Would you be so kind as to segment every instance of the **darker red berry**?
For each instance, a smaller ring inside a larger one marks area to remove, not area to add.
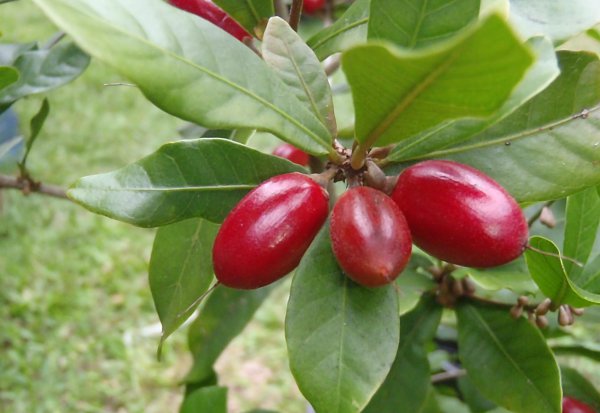
[[[201,17],[219,27],[241,41],[252,36],[243,28],[243,27],[223,10],[209,0],[168,0],[170,4],[180,9],[184,10]]]
[[[570,397],[564,397],[562,405],[563,413],[595,413],[594,409],[586,404]]]
[[[323,9],[325,5],[326,1],[327,0],[304,0],[303,5],[303,11],[308,14],[313,14]]]
[[[354,187],[343,194],[336,203],[332,212],[330,226],[333,252],[338,262],[344,271],[351,279],[364,286],[373,287],[384,285],[390,283],[399,275],[406,265],[410,257],[412,246],[411,237],[407,223],[402,213],[393,200],[382,192],[369,187]]]
[[[216,277],[223,285],[240,289],[252,289],[261,287],[271,283],[284,276],[295,268],[328,216],[328,193],[308,176],[297,173],[290,173],[274,177],[264,182],[245,196],[227,216],[218,233],[213,248],[213,264]]]
[[[415,164],[402,172],[392,193],[392,197],[404,214],[409,225],[415,244],[435,257],[454,264],[475,267],[494,267],[508,262],[519,256],[526,246],[528,238],[528,227],[524,216],[516,201],[495,181],[476,169],[456,162],[433,160]]]
[[[288,143],[283,143],[275,148],[272,154],[288,160],[302,166],[307,166],[309,162],[309,155],[305,152],[294,146]]]

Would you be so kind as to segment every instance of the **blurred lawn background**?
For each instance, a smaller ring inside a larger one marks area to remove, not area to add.
[[[189,368],[185,328],[167,341],[162,363],[154,359],[159,336],[144,332],[158,322],[147,281],[147,269],[154,233],[95,215],[70,202],[37,195],[25,197],[18,191],[3,191],[0,215],[0,412],[20,413],[55,412],[177,412],[183,389],[177,384]],[[46,183],[67,186],[79,177],[118,168],[152,152],[163,143],[177,138],[176,130],[184,123],[154,108],[134,87],[107,87],[102,85],[126,80],[95,59],[88,70],[76,81],[47,95],[52,110],[28,161],[32,177]],[[294,384],[287,364],[283,327],[287,285],[272,296],[243,335],[237,338],[217,364],[221,384],[229,385],[230,411],[237,412],[260,406],[290,413],[305,412],[304,404]],[[57,31],[29,0],[0,5],[0,42],[7,43],[47,40]],[[22,133],[27,134],[29,121],[39,108],[43,97],[37,96],[17,102],[14,108],[20,117]]]

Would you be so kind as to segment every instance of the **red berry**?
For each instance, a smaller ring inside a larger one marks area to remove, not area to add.
[[[412,246],[411,237],[407,223],[402,213],[393,200],[382,192],[369,187],[356,187],[349,190],[341,196],[333,208],[330,225],[333,252],[338,262],[346,274],[357,283],[369,287],[375,287],[390,283],[399,275],[406,265],[410,257]]]
[[[272,154],[288,160],[302,166],[307,166],[309,162],[309,155],[305,152],[294,146],[288,143],[284,143],[276,147],[272,153]]]
[[[563,413],[595,413],[595,410],[591,407],[584,403],[575,399],[568,397],[564,397],[562,405]]]
[[[432,255],[442,260],[459,265],[475,267],[494,267],[508,262],[519,256],[526,246],[528,238],[528,227],[524,216],[516,201],[495,181],[476,169],[456,162],[433,160],[419,163],[408,168],[401,173],[392,194],[393,199],[404,214],[409,225],[415,244]]]
[[[304,0],[303,5],[303,11],[308,14],[313,14],[320,10],[324,8],[326,0]]]
[[[216,277],[223,284],[229,287],[241,289],[252,289],[261,287],[271,283],[284,276],[295,268],[328,216],[328,193],[308,176],[297,173],[290,173],[274,177],[264,182],[245,196],[227,216],[218,233],[213,248],[213,264]]]
[[[230,34],[242,42],[246,38],[250,38],[251,36],[243,27],[223,10],[209,0],[169,0],[169,3],[178,8],[184,10],[201,17],[206,20],[214,24]]]

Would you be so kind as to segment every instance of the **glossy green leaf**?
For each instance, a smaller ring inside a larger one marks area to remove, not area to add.
[[[396,50],[384,45],[374,44],[357,46],[345,52],[342,57],[343,68],[351,87],[356,111],[356,138],[366,148],[376,143],[381,146],[400,141],[453,119],[469,117],[487,117],[500,109],[533,61],[531,52],[524,46],[500,17],[492,15],[480,25],[455,39],[430,49],[417,51]]]
[[[598,391],[590,381],[575,369],[567,366],[561,366],[560,368],[564,395],[570,397],[574,398],[587,404],[598,412],[600,409],[600,394]]]
[[[530,99],[545,89],[558,76],[560,72],[556,55],[553,45],[548,38],[536,37],[529,40],[527,44],[536,57],[534,63],[527,71],[524,77],[513,91],[502,107],[491,116],[483,119],[479,118],[461,119],[445,122],[438,127],[424,132],[408,139],[394,149],[387,159],[397,162],[418,159],[422,157],[428,157],[430,152],[454,146],[473,138],[484,131],[492,125],[507,117]]]
[[[278,413],[278,412],[271,410],[257,409],[252,410],[245,413]]]
[[[456,147],[430,153],[425,157],[452,159],[459,162],[471,165],[497,180],[503,186],[520,202],[529,203],[564,197],[600,182],[600,169],[595,166],[600,160],[600,107],[600,62],[597,56],[583,52],[564,52],[559,52],[559,63],[562,73],[549,87],[509,116],[480,135]]]
[[[600,220],[600,197],[596,187],[592,187],[572,195],[567,198],[566,213],[566,222],[564,234],[563,254],[568,257],[585,264],[588,260],[594,244]],[[570,261],[563,261],[566,273],[577,283],[578,279],[577,275],[582,272],[582,268],[575,265]]]
[[[29,95],[43,93],[63,85],[77,78],[88,66],[90,58],[72,42],[63,42],[50,49],[34,49],[23,51],[16,58],[13,64],[20,75],[18,80],[0,91],[0,105],[8,105],[20,98]]]
[[[426,400],[422,407],[422,409],[416,413],[443,413],[440,407],[436,396],[436,392],[433,386],[430,385]]]
[[[425,256],[413,251],[410,261],[395,282],[398,288],[399,312],[402,315],[412,310],[418,303],[425,292],[434,290],[437,285],[430,276],[424,272],[434,264]]]
[[[172,7],[160,0],[104,0],[100,2],[93,0],[35,0],[36,4],[60,27],[68,33],[89,53],[110,65],[139,86],[148,99],[165,111],[182,118],[207,127],[221,129],[252,128],[271,132],[313,154],[324,154],[330,151],[331,137],[328,131],[308,109],[298,101],[287,87],[259,57],[245,45],[207,21]]]
[[[70,198],[94,212],[133,224],[145,227],[160,226],[194,217],[201,217],[214,222],[221,222],[232,208],[250,190],[270,177],[294,171],[305,171],[302,167],[280,158],[264,154],[232,141],[220,139],[201,139],[174,142],[163,145],[157,152],[116,171],[82,178],[75,183],[68,192]]]
[[[594,304],[600,304],[600,294],[595,294],[585,290],[574,283],[569,277],[565,271],[564,265],[561,259],[555,256],[546,255],[532,250],[526,250],[525,255],[526,261],[531,275],[534,280],[542,292],[552,300],[554,307],[563,304],[569,304],[575,307],[584,307]],[[530,239],[529,244],[533,247],[546,252],[556,255],[560,255],[560,251],[556,245],[551,241],[542,237],[536,236]]]
[[[213,279],[212,254],[212,245],[218,231],[219,226],[202,219],[190,219],[159,228],[156,234],[149,266],[149,282],[156,309],[162,325],[162,332],[161,343],[173,332],[191,315],[195,308],[189,308],[201,295],[207,291]]]
[[[15,82],[19,79],[19,72],[12,67],[6,66],[0,66],[0,94],[2,89]]]
[[[516,413],[561,413],[561,394],[559,369],[553,356],[539,330],[524,318],[513,319],[506,309],[471,304],[464,302],[456,307],[459,335],[458,340],[460,360],[473,383],[483,395],[498,405]]]
[[[322,60],[335,53],[343,51],[357,44],[363,43],[367,40],[367,35],[369,16],[369,8],[370,0],[356,0],[340,18],[330,26],[322,30],[310,38],[307,43],[314,51],[318,58]]]
[[[419,412],[423,407],[426,401],[430,384],[430,370],[425,345],[433,339],[440,321],[442,313],[442,308],[432,296],[425,296],[416,308],[402,317],[401,322],[400,341],[394,362],[390,371],[384,382],[362,413],[395,413],[400,411],[413,412]]]
[[[461,397],[469,407],[471,413],[482,413],[487,412],[495,408],[496,405],[483,396],[473,384],[468,375],[461,377],[457,380],[457,384]]]
[[[524,37],[543,35],[550,37],[556,43],[560,43],[600,23],[600,2],[585,0],[571,0],[567,2],[559,1],[535,0],[510,0],[510,21]]]
[[[284,82],[294,93],[297,98],[307,106],[320,121],[335,136],[337,131],[330,85],[326,73],[314,53],[303,40],[289,25],[286,21],[278,17],[274,17],[269,20],[262,44],[262,55],[265,61],[274,69]]]
[[[217,287],[206,300],[198,316],[189,329],[188,342],[190,350],[194,358],[194,363],[185,380],[190,383],[203,381],[212,376],[213,372],[213,365],[227,345],[240,333],[251,319],[264,300],[277,284],[254,290],[240,290],[230,289],[222,285]]]
[[[327,223],[303,258],[293,280],[286,318],[286,337],[291,370],[301,391],[318,413],[357,413],[361,411],[384,380],[393,362],[399,340],[398,300],[394,288],[390,286],[371,289],[362,287],[351,281],[340,269],[331,249],[328,227]]]
[[[518,294],[535,293],[538,291],[537,286],[530,276],[523,259],[520,259],[499,267],[486,269],[459,268],[454,274],[467,275],[477,284],[487,290],[491,290],[495,291],[503,289],[508,289]]]
[[[444,394],[438,393],[436,396],[437,402],[440,406],[440,410],[446,413],[471,413],[468,406],[463,402],[456,397],[450,396]]]
[[[227,388],[215,386],[211,386],[198,389],[192,392],[185,397],[180,409],[180,413],[227,413]]]
[[[236,0],[214,0],[212,1],[223,9],[251,33],[256,33],[260,39],[264,27],[268,18],[274,14],[273,0],[246,0],[242,1]]]
[[[390,41],[401,47],[408,48],[417,48],[429,45],[448,38],[465,27],[479,16],[480,0],[457,0],[453,1],[441,0],[404,0],[396,2],[391,2],[387,0],[371,0],[368,34],[369,40],[380,39]]]

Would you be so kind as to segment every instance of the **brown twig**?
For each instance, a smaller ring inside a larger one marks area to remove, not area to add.
[[[435,374],[431,376],[431,383],[437,383],[445,381],[451,380],[465,376],[467,374],[466,370],[462,369],[455,369],[457,370],[452,370],[440,373]]]
[[[303,6],[303,0],[293,0],[291,7],[289,20],[289,24],[291,28],[295,31],[297,31],[300,20],[302,10]]]
[[[66,194],[66,190],[64,188],[52,185],[45,184],[28,179],[4,175],[0,175],[0,190],[5,189],[12,189],[21,190],[26,196],[30,193],[36,193],[62,199],[69,199]]]

